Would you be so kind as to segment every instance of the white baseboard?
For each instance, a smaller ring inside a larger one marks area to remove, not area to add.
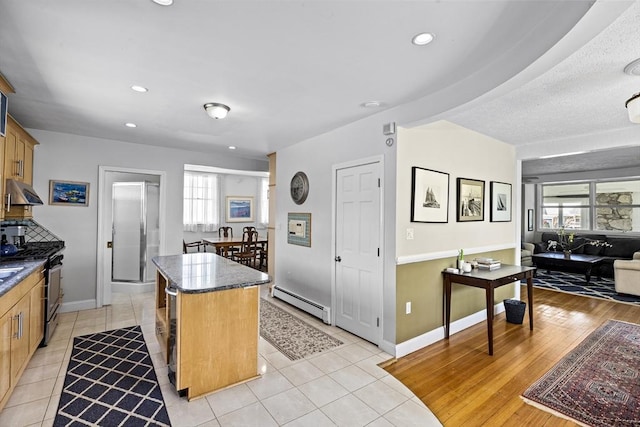
[[[434,343],[444,339],[444,326],[443,326],[398,344],[395,347],[395,357],[399,358],[428,346]],[[486,320],[486,310],[482,310],[466,317],[458,320],[450,324],[450,335],[454,334]],[[504,312],[504,304],[502,302],[494,306],[494,313],[497,314]]]
[[[84,310],[95,309],[97,302],[95,298],[90,300],[77,301],[69,302],[63,302],[59,309],[59,313],[63,313]]]

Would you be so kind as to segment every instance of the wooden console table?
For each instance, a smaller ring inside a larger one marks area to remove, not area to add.
[[[494,289],[520,280],[526,277],[529,311],[529,318],[530,330],[533,330],[533,275],[536,269],[535,267],[526,267],[503,264],[501,268],[492,271],[475,269],[468,273],[454,273],[442,271],[444,290],[445,318],[445,338],[449,339],[450,329],[451,307],[451,293],[452,283],[456,283],[469,286],[485,289],[486,293],[487,327],[488,329],[488,347],[489,355],[493,355],[493,328],[494,306]]]

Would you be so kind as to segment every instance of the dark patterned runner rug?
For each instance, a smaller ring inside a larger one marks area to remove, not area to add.
[[[324,351],[338,346],[343,344],[343,342],[314,327],[281,309],[275,305],[262,298],[260,302],[260,335],[291,360],[297,360],[312,354]]]
[[[67,371],[57,413],[54,422],[54,426],[170,426],[170,422],[148,350],[139,325],[105,332],[87,335],[74,338],[73,350]]]
[[[526,402],[546,411],[586,426],[638,426],[640,422],[640,325],[613,320],[609,320],[593,332],[565,356],[548,372],[521,395]]]
[[[640,305],[640,297],[631,295],[619,294],[615,291],[614,280],[609,278],[604,278],[598,279],[592,276],[588,285],[583,274],[576,274],[551,271],[548,275],[545,269],[537,270],[533,282],[535,287],[545,288],[562,292],[626,303],[636,305]]]

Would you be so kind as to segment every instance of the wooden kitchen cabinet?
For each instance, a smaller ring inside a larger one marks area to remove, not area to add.
[[[13,313],[8,312],[0,317],[0,402],[5,402],[8,398],[8,394],[11,388],[11,333],[12,321],[11,314]]]
[[[6,179],[12,179],[32,185],[33,179],[33,167],[34,147],[39,143],[9,115],[7,119],[7,128],[3,152],[3,201],[6,195],[5,183]],[[10,210],[4,213],[4,218],[32,218],[32,213],[31,206],[11,206]]]
[[[44,279],[42,269],[40,266],[36,271],[32,273],[0,298],[0,411],[9,399],[11,392],[17,384],[28,363],[42,339],[44,329]]]

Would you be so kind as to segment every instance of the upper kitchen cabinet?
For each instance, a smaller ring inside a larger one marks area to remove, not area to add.
[[[30,135],[9,115],[7,125],[7,134],[5,139],[4,156],[4,175],[5,179],[13,179],[31,185],[33,177],[33,162],[34,146],[39,143]]]
[[[31,206],[19,205],[11,205],[7,199],[6,180],[11,179],[31,185],[33,181],[33,169],[34,147],[39,143],[10,116],[8,115],[6,137],[5,135],[3,154],[4,159],[1,163],[3,166],[3,195],[5,207],[4,212],[4,218],[32,218]],[[11,206],[7,211],[6,207],[7,205]]]

